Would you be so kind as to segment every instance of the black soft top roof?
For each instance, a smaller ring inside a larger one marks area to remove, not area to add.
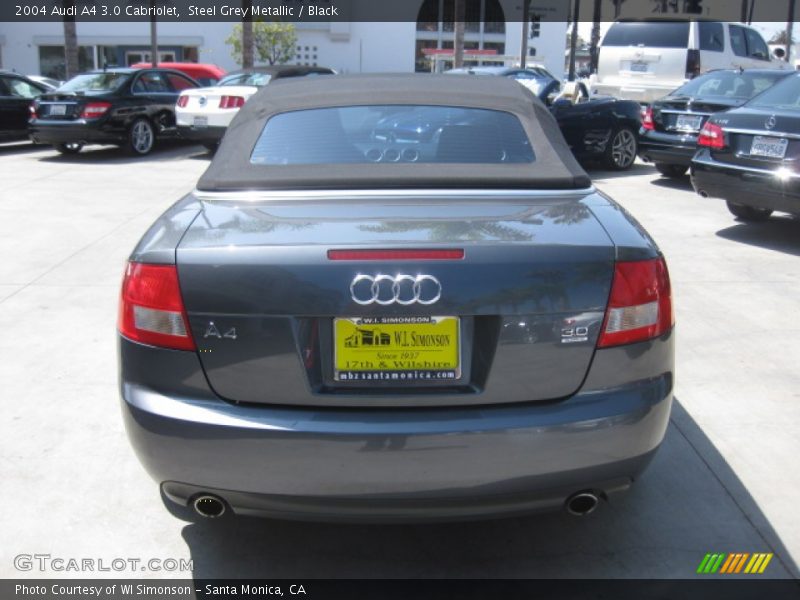
[[[251,190],[389,188],[495,188],[568,189],[584,188],[591,184],[589,177],[575,160],[549,111],[531,92],[514,80],[492,77],[399,74],[395,75],[363,75],[281,79],[264,87],[249,100],[233,120],[213,161],[198,182],[198,189],[206,191]],[[532,145],[536,158],[534,163],[490,164],[394,163],[279,165],[251,164],[250,156],[267,120],[275,114],[306,109],[366,105],[390,105],[395,104],[471,107],[510,112],[518,117]]]

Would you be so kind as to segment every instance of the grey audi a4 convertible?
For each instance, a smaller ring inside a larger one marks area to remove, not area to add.
[[[210,518],[232,513],[303,519],[400,521],[489,517],[561,507],[576,515],[590,513],[600,501],[628,488],[648,464],[666,433],[674,386],[674,325],[668,267],[654,242],[631,216],[595,188],[572,156],[550,113],[529,91],[514,81],[464,76],[386,75],[287,80],[264,88],[239,112],[198,186],[156,221],[132,253],[123,280],[119,321],[120,388],[127,432],[140,461],[161,487],[163,498]],[[427,136],[375,134],[375,128],[388,121],[418,124]]]

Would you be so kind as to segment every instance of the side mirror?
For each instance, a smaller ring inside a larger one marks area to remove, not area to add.
[[[773,57],[777,59],[782,60],[784,59],[786,55],[785,53],[785,49],[781,47],[776,47],[772,52]]]

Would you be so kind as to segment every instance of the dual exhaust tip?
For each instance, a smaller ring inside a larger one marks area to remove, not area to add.
[[[567,498],[564,505],[566,512],[571,515],[579,517],[585,516],[593,512],[597,507],[599,503],[599,496],[590,490],[585,490],[574,494]]]
[[[212,519],[221,517],[226,513],[227,509],[225,501],[216,496],[208,494],[203,494],[196,497],[191,504],[196,514],[205,518]]]
[[[575,493],[567,498],[564,505],[566,512],[573,516],[582,517],[594,512],[599,503],[599,496],[590,490]],[[207,494],[203,494],[196,497],[190,505],[199,516],[210,519],[222,517],[226,513],[227,509],[225,501],[215,495]]]

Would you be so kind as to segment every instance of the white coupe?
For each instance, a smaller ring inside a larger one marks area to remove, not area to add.
[[[211,151],[215,151],[233,118],[246,101],[262,87],[277,78],[324,75],[335,74],[334,70],[325,67],[290,65],[275,65],[273,66],[255,67],[229,73],[220,80],[216,86],[184,90],[178,99],[175,110],[178,130],[181,137],[201,143]]]

